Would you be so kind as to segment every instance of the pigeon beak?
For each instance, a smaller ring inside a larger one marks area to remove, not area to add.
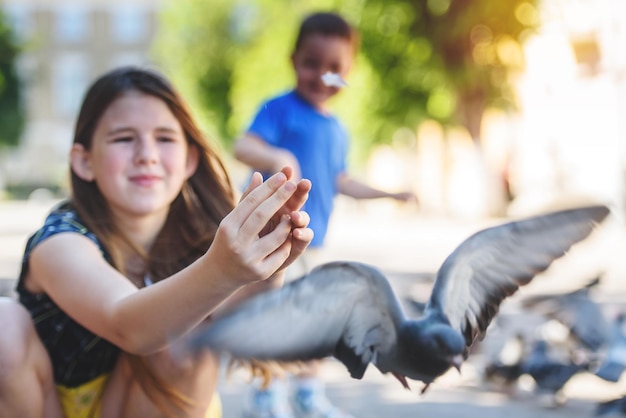
[[[461,354],[460,354],[453,356],[451,359],[451,363],[454,368],[460,373],[461,371],[461,366],[464,360],[463,355]]]

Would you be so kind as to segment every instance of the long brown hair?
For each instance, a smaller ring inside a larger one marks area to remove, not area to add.
[[[120,255],[125,251],[132,251],[144,260],[145,272],[154,281],[159,281],[183,269],[206,252],[213,240],[219,223],[235,206],[234,191],[225,167],[215,150],[211,147],[194,121],[186,104],[171,84],[161,75],[151,70],[134,67],[123,67],[109,72],[97,79],[87,91],[78,116],[73,141],[80,144],[87,150],[91,148],[94,131],[103,113],[116,98],[129,91],[138,91],[161,99],[180,123],[190,148],[197,148],[199,156],[199,164],[194,174],[187,180],[182,189],[171,205],[165,225],[159,233],[152,247],[147,253],[133,244],[113,222],[108,204],[95,183],[83,180],[71,170],[71,194],[70,203],[86,226],[93,231],[110,254],[113,266],[123,273],[127,273]],[[138,380],[148,394],[156,392],[166,396],[151,397],[154,403],[165,413],[170,409],[165,399],[181,410],[189,405],[189,401],[156,375],[141,357],[130,355],[131,365]]]

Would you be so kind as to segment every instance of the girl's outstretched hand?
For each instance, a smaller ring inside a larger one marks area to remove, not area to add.
[[[311,188],[311,182],[307,179],[300,179],[297,183],[297,188],[293,195],[286,203],[276,214],[274,218],[268,224],[266,229],[260,235],[272,230],[273,225],[277,223],[280,216],[285,214],[290,215],[292,212],[297,211],[302,208],[308,197],[308,194]],[[248,186],[242,195],[242,196],[240,201],[244,200],[249,193],[263,183],[261,173],[255,172]],[[288,180],[293,180],[294,176],[294,170],[290,167],[286,166],[280,171],[285,175]]]
[[[301,254],[311,241],[313,235],[311,230],[307,228],[309,216],[297,210],[304,204],[311,186],[309,180],[302,180],[297,183],[289,179],[290,171],[286,169],[272,176],[267,181],[262,182],[260,175],[256,173],[238,205],[221,222],[212,245],[207,253],[212,269],[220,271],[220,276],[241,286],[267,278],[280,268],[291,262]]]
[[[300,179],[297,183],[297,188],[292,196],[286,203],[272,218],[260,232],[261,237],[272,231],[279,222],[282,216],[288,215],[291,221],[292,227],[292,233],[290,238],[291,244],[291,250],[288,258],[280,269],[284,269],[296,260],[306,249],[313,238],[313,232],[308,226],[310,219],[308,213],[300,210],[308,198],[308,194],[311,188],[311,182],[307,179]],[[250,183],[242,196],[241,200],[245,199],[250,192],[263,183],[262,176],[258,173],[254,173]],[[281,172],[286,176],[288,180],[293,180],[295,172],[291,167],[286,166],[282,168]]]

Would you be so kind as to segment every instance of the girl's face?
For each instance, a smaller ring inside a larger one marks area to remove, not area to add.
[[[338,73],[344,80],[352,65],[353,59],[353,49],[351,43],[346,39],[336,36],[329,36],[321,34],[312,34],[304,38],[299,48],[292,56],[292,62],[296,75],[297,81],[296,90],[304,99],[318,109],[323,110],[328,99],[335,95],[340,88],[326,86],[322,81],[321,76],[327,72]]]
[[[195,172],[198,162],[198,151],[193,147],[189,147],[180,124],[164,102],[156,97],[136,91],[130,91],[122,95],[112,102],[102,115],[94,132],[91,149],[87,151],[80,143],[73,146],[71,155],[73,171],[85,181],[94,181],[109,204],[115,216],[130,217],[140,217],[157,214],[165,219],[171,203],[179,193],[185,181]]]

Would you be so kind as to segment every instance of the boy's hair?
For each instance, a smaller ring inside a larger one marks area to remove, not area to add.
[[[295,43],[294,52],[300,48],[304,40],[310,35],[317,34],[339,37],[346,40],[351,43],[354,52],[356,52],[358,45],[358,36],[356,30],[342,17],[336,13],[326,12],[319,12],[307,16],[302,22]]]

